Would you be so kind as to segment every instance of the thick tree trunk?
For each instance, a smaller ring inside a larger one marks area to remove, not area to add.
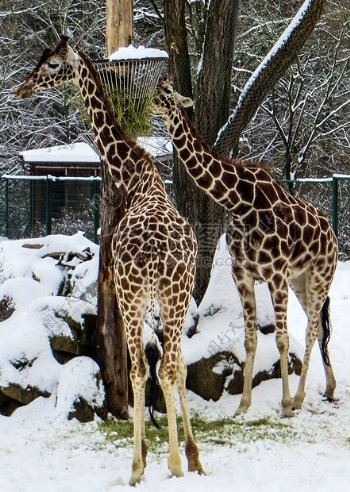
[[[239,5],[239,0],[213,0],[208,11],[202,63],[202,68],[198,77],[195,116],[195,125],[208,144],[214,144],[217,133],[228,117],[230,96],[231,76],[234,48],[234,41],[237,24]],[[210,276],[212,261],[215,251],[217,242],[224,229],[225,213],[224,209],[208,198],[206,194],[198,189],[186,172],[182,164],[175,160],[173,180],[175,196],[179,210],[190,222],[194,228],[198,243],[197,270],[194,296],[197,302],[201,300],[207,288]],[[176,77],[176,88],[183,96],[192,97],[192,89],[187,41],[187,34],[185,20],[185,0],[176,1],[170,0],[164,0],[164,6],[166,39],[170,56],[170,68]]]
[[[96,334],[96,352],[98,361],[101,368],[107,396],[108,410],[115,416],[122,419],[128,419],[128,379],[126,338],[122,319],[120,315],[115,289],[113,275],[113,260],[111,244],[113,234],[124,213],[124,203],[122,198],[116,194],[111,178],[105,164],[102,165],[101,224],[100,257],[98,284],[98,314]],[[120,47],[130,45],[133,33],[133,0],[106,0],[106,55],[110,55]]]
[[[96,352],[98,361],[101,368],[107,396],[108,410],[115,416],[122,419],[128,419],[128,381],[127,358],[127,348],[123,323],[119,310],[115,290],[113,276],[113,261],[111,243],[113,233],[124,213],[123,202],[114,191],[108,171],[103,167],[102,171],[101,220],[100,259],[98,282],[98,314],[96,336]]]

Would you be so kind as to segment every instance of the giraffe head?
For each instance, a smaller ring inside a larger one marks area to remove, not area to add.
[[[152,101],[151,107],[152,113],[165,117],[169,115],[175,111],[177,107],[187,108],[193,106],[193,102],[191,98],[183,96],[174,90],[173,85],[173,80],[170,76],[166,75],[160,79],[158,84]]]
[[[54,50],[49,49],[45,49],[37,65],[30,75],[25,80],[17,90],[16,94],[20,97],[25,98],[31,97],[35,93],[56,87],[70,81],[74,84],[75,74],[74,67],[76,58],[75,53],[69,45],[67,36],[61,36],[61,40]]]

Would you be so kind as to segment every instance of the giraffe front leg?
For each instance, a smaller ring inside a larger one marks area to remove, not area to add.
[[[233,270],[233,275],[240,297],[243,309],[245,324],[245,340],[244,344],[246,353],[246,359],[244,367],[244,376],[243,391],[239,406],[236,412],[236,416],[247,412],[251,404],[252,394],[252,383],[254,362],[257,344],[256,323],[256,304],[254,290],[254,281],[251,277],[246,275],[244,271]]]
[[[289,417],[293,416],[292,405],[292,401],[289,388],[288,362],[289,344],[289,338],[287,326],[287,315],[288,293],[288,284],[286,280],[282,278],[282,274],[275,274],[269,283],[269,287],[275,313],[276,323],[276,343],[280,356],[280,366],[282,382],[282,399],[281,404],[283,417]]]

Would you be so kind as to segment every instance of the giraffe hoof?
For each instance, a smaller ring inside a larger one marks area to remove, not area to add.
[[[298,397],[296,396],[293,400],[293,410],[300,410],[302,407],[304,399],[304,397]]]
[[[322,394],[322,397],[323,401],[331,402],[332,403],[337,401],[338,400],[334,397],[333,393],[331,394],[330,394],[326,392]]]
[[[135,475],[133,473],[129,481],[129,485],[131,486],[135,486],[142,481],[143,475]]]
[[[138,465],[138,462],[132,464],[132,474],[129,481],[129,485],[131,486],[135,486],[142,481],[144,472],[144,467]]]
[[[172,460],[172,463],[169,459],[168,463],[168,467],[171,474],[171,476],[177,477],[179,478],[184,476],[181,459],[179,458],[180,459]]]
[[[294,405],[292,405],[292,401],[287,402],[289,403],[283,403],[282,401],[282,417],[285,418],[290,418],[294,416],[293,409],[294,409]]]
[[[234,415],[235,417],[238,416],[242,415],[247,413],[249,406],[250,405],[245,405],[240,404],[236,411]]]
[[[294,416],[293,410],[291,408],[289,409],[283,409],[282,411],[282,415],[281,413],[282,418],[290,418]]]

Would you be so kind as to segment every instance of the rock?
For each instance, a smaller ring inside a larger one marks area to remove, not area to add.
[[[232,352],[224,351],[215,354],[207,358],[203,358],[192,364],[188,365],[187,383],[186,387],[206,400],[212,400],[216,401],[221,397],[224,390],[233,395],[241,394],[243,390],[243,379],[244,363],[241,363]],[[253,387],[257,386],[260,382],[281,377],[280,370],[280,363],[278,359],[270,369],[258,372],[254,375],[252,383]],[[302,363],[295,353],[289,353],[289,374],[293,373],[300,375]]]
[[[107,407],[105,393],[100,370],[97,364],[91,359],[87,357],[76,357],[63,366],[62,373],[58,384],[56,410],[59,415],[66,416],[69,420],[75,418],[82,422],[87,422],[93,420],[96,415],[104,419],[107,417]]]
[[[50,393],[43,391],[36,387],[28,385],[24,387],[16,383],[9,383],[8,386],[0,387],[0,392],[8,398],[14,400],[19,403],[25,405],[31,402],[35,399],[40,396],[48,397]]]
[[[226,352],[219,352],[210,357],[201,359],[192,364],[188,365],[187,370],[187,380],[186,384],[187,388],[207,400],[212,400],[217,401],[221,396],[223,392],[227,376],[232,374],[234,366],[239,364],[236,358],[232,353],[224,351]]]
[[[88,302],[94,306],[98,305],[97,304],[97,283],[98,271],[99,259],[96,257],[77,266],[74,271],[71,280],[71,293],[73,297],[80,299],[84,301]]]
[[[97,318],[95,309],[89,304],[83,301],[74,298],[52,297],[40,307],[40,311],[44,324],[47,329],[50,345],[57,361],[61,363],[65,363],[73,357],[79,355],[84,355],[94,357],[95,351],[94,336]]]
[[[15,310],[15,305],[12,298],[6,295],[0,299],[0,322],[4,321],[10,317],[13,313]]]
[[[48,294],[47,289],[34,280],[32,279],[21,277],[23,278],[11,278],[4,281],[0,286],[0,322],[9,318],[13,313],[13,312],[28,306],[32,301]]]

